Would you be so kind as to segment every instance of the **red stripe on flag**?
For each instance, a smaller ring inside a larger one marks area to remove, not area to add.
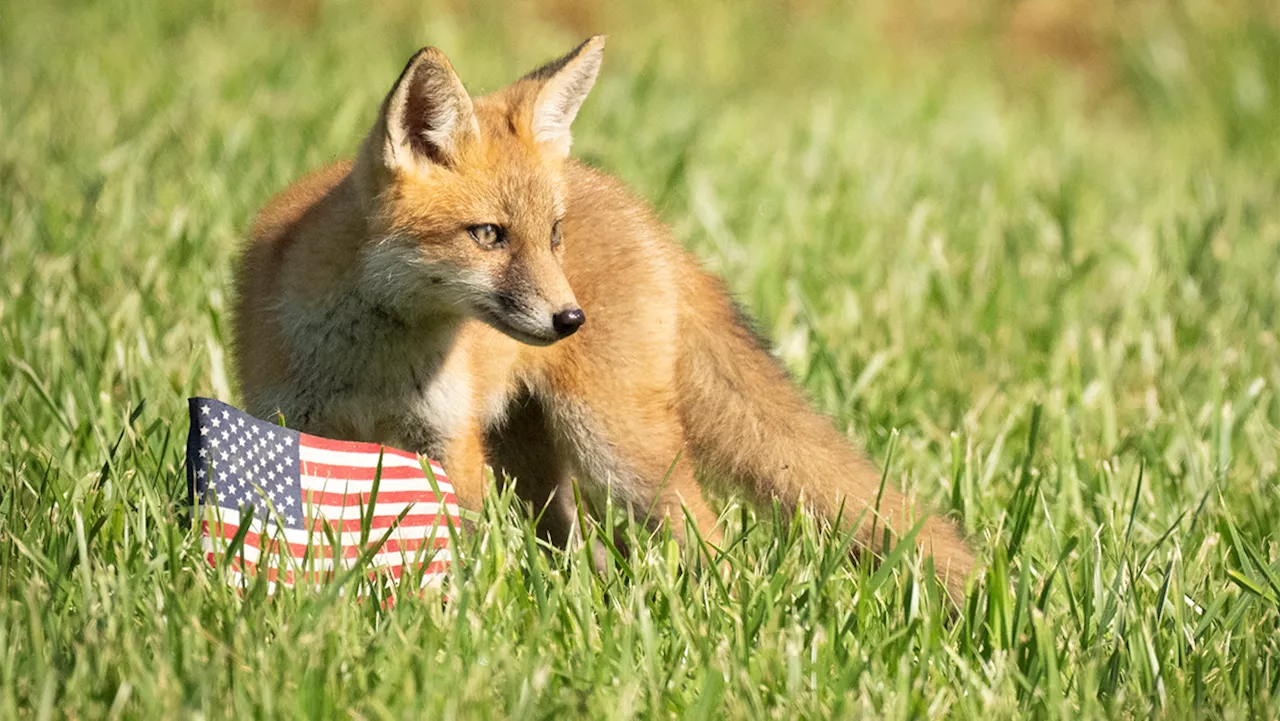
[[[333,506],[368,506],[372,493],[338,493],[303,490],[304,503]],[[457,504],[456,496],[451,493],[445,493],[443,499],[438,500],[434,492],[427,490],[422,491],[380,491],[375,500],[379,503],[434,503]]]

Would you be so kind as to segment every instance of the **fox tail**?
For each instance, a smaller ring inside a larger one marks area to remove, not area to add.
[[[903,492],[887,483],[881,488],[881,472],[834,428],[830,420],[812,409],[743,317],[718,279],[695,270],[683,280],[686,303],[700,312],[681,312],[677,368],[679,409],[690,453],[701,468],[749,494],[759,504],[775,499],[788,511],[803,506],[828,523],[858,524],[855,539],[862,552],[872,550],[877,527],[903,535],[915,526],[918,519]],[[927,516],[916,536],[917,544],[933,558],[935,568],[950,597],[959,604],[963,600],[964,584],[974,565],[974,557],[955,525],[942,517]]]

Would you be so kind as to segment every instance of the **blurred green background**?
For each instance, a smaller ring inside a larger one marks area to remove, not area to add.
[[[535,710],[586,715],[875,716],[1169,715],[1274,716],[1280,691],[1280,543],[1280,8],[1272,1],[827,2],[822,0],[619,2],[16,1],[0,6],[0,638],[8,656],[0,678],[0,716],[57,709],[66,716],[283,713],[305,707],[315,716],[518,715]],[[733,598],[720,598],[710,580],[665,577],[661,540],[637,553],[638,581],[605,591],[569,557],[524,556],[520,522],[498,523],[480,543],[483,570],[460,581],[474,604],[378,614],[348,605],[301,629],[293,608],[219,596],[179,520],[184,397],[197,393],[237,400],[228,367],[230,264],[257,208],[302,173],[353,153],[406,59],[423,44],[443,48],[473,93],[492,91],[598,31],[610,35],[603,74],[575,124],[575,154],[623,178],[761,318],[781,357],[817,404],[889,466],[890,478],[959,518],[985,563],[960,624],[948,627],[916,564],[892,567],[891,582],[821,560],[825,539],[757,528],[741,547]],[[424,672],[406,658],[449,662]],[[581,629],[595,623],[611,628],[607,640]]]

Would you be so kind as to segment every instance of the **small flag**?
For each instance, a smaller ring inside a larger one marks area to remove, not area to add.
[[[417,455],[377,444],[332,440],[302,433],[258,419],[223,402],[199,397],[189,400],[191,423],[186,452],[190,498],[207,560],[217,568],[226,560],[227,581],[242,588],[250,576],[265,572],[269,591],[305,580],[318,584],[337,577],[363,557],[371,576],[397,583],[406,569],[421,569],[423,586],[440,584],[451,560],[450,527],[459,528],[459,512],[453,489],[438,463],[427,461],[430,479]],[[230,558],[226,558],[237,537],[243,539]]]

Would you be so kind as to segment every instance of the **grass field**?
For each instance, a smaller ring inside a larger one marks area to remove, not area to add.
[[[655,4],[355,2],[58,2],[6,2],[0,20],[0,717],[615,718],[908,718],[1135,717],[1275,718],[1280,715],[1280,16],[1273,2],[880,3],[849,8],[819,1]],[[539,551],[510,497],[493,499],[482,532],[466,539],[448,603],[407,599],[391,609],[320,594],[238,595],[215,580],[182,518],[186,396],[199,393],[237,401],[228,366],[230,262],[256,208],[300,173],[352,152],[406,58],[422,44],[442,46],[475,93],[496,88],[597,30],[612,33],[603,75],[577,122],[575,152],[627,180],[762,319],[782,359],[819,405],[861,440],[893,480],[961,520],[984,568],[953,621],[919,558],[895,555],[877,569],[849,564],[836,537],[725,501],[733,569],[727,580],[687,570],[668,538],[634,538],[635,557],[598,576],[581,555]]]

